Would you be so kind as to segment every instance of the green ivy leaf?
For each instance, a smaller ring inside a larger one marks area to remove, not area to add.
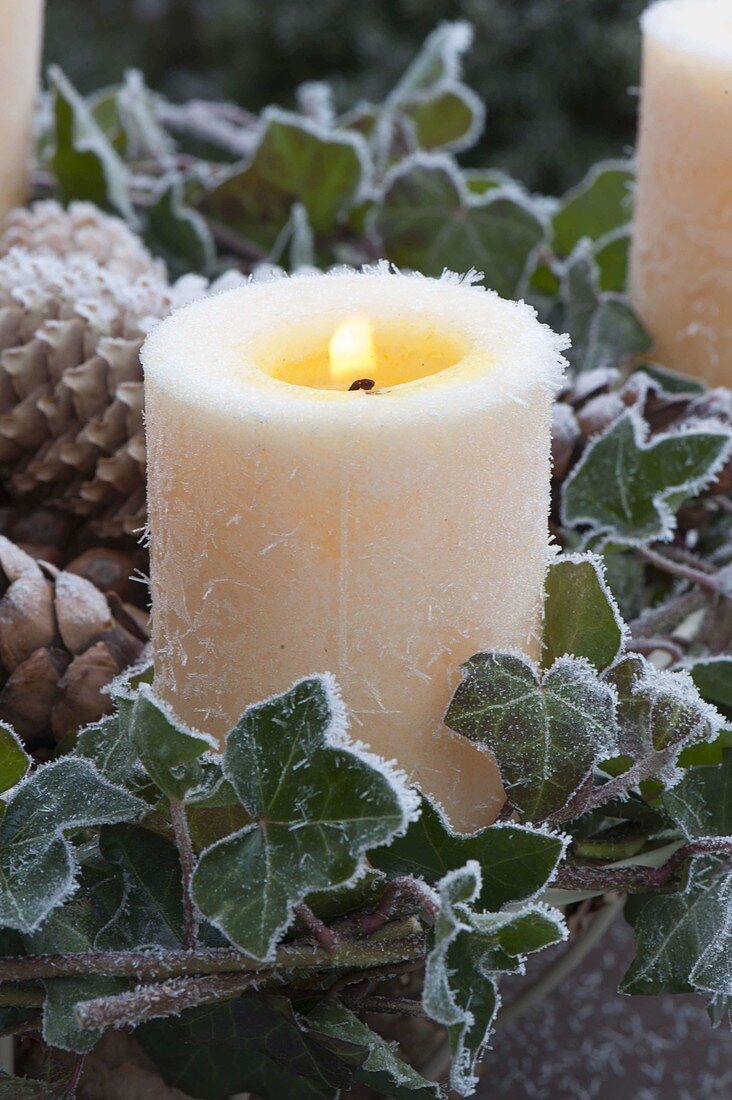
[[[630,409],[617,419],[606,432],[591,442],[564,484],[562,498],[563,523],[570,527],[588,527],[593,535],[609,536],[616,543],[628,545],[669,538],[675,527],[675,513],[684,499],[697,493],[710,482],[729,454],[732,444],[732,434],[721,425],[656,436],[649,441],[647,425],[634,409]]]
[[[732,722],[732,657],[724,656],[713,656],[696,661],[687,669],[701,695],[709,702],[715,705],[720,712]]]
[[[97,949],[119,949],[123,946],[138,949],[157,946],[175,949],[182,944],[183,915],[181,873],[178,853],[173,844],[160,835],[148,829],[132,825],[102,826],[99,841],[101,855],[111,865],[119,869],[124,889],[116,910],[104,914],[104,921],[94,943]]]
[[[565,845],[560,837],[531,827],[500,823],[467,835],[454,832],[437,807],[423,796],[421,814],[402,837],[395,838],[390,845],[370,853],[369,860],[373,865],[390,874],[415,876],[434,886],[447,872],[463,867],[468,860],[474,860],[481,867],[482,889],[477,902],[481,908],[497,910],[507,903],[532,897],[545,887],[562,857]]]
[[[648,350],[652,345],[651,339],[627,301],[619,295],[601,292],[599,282],[599,270],[588,242],[581,242],[567,264],[562,281],[562,297],[565,307],[564,323],[571,337],[572,345],[566,354],[570,363],[578,372],[615,367]]]
[[[664,809],[681,828],[688,840],[706,837],[719,837],[732,836],[732,751],[728,750],[723,753],[722,763],[717,766],[702,766],[693,768],[686,772],[680,782],[670,790],[664,791],[662,797]]]
[[[0,793],[7,791],[21,781],[28,771],[32,763],[31,759],[25,751],[18,737],[12,727],[0,721]]]
[[[403,109],[412,122],[417,146],[428,151],[440,149],[458,152],[473,145],[479,136],[484,124],[485,110],[483,103],[472,90],[460,83],[440,88],[433,92],[416,97]]]
[[[439,1100],[444,1094],[438,1085],[425,1079],[395,1053],[395,1044],[389,1043],[341,1004],[332,1000],[322,1002],[307,1015],[307,1021],[315,1030],[364,1048],[368,1053],[361,1067],[354,1071],[354,1084],[360,1084],[375,1091],[379,1096],[390,1097],[396,1100]]]
[[[441,908],[435,924],[434,944],[426,960],[423,1006],[430,1018],[447,1027],[453,1058],[450,1081],[452,1088],[461,1096],[471,1095],[477,1082],[475,1068],[487,1041],[497,1009],[496,971],[520,969],[524,955],[541,949],[564,938],[565,932],[561,914],[544,906],[529,906],[499,914],[476,913],[472,907],[482,890],[480,868],[474,860],[461,869],[449,872],[440,883]]]
[[[585,179],[562,198],[552,221],[554,246],[559,255],[568,256],[583,237],[596,241],[610,232],[628,224],[632,216],[632,189],[634,174],[628,162],[607,161],[598,163],[591,168]]]
[[[198,211],[186,205],[181,177],[170,174],[160,182],[153,202],[148,211],[145,235],[147,244],[157,254],[162,255],[173,275],[181,275],[188,271],[209,271],[214,263],[215,245],[206,221]]]
[[[666,757],[666,764],[659,759],[659,778],[672,782],[678,777],[673,762],[679,751],[688,744],[713,741],[719,730],[720,718],[716,710],[702,700],[688,674],[682,671],[658,670],[639,654],[632,653],[625,656],[606,672],[604,678],[614,689],[618,697],[619,751],[637,761],[655,753]]]
[[[87,105],[57,66],[50,66],[48,76],[53,93],[55,121],[55,147],[51,160],[52,167],[62,193],[66,199],[84,199],[105,207],[112,207],[133,225],[137,222],[129,194],[127,169],[95,121]]]
[[[726,996],[732,995],[732,973],[728,964],[732,947],[732,873],[720,874],[720,864],[715,858],[697,857],[691,861],[687,883],[683,892],[657,896],[636,895],[626,907],[626,914],[634,928],[637,954],[620,986],[621,992],[632,994],[686,993],[701,990]]]
[[[511,653],[490,652],[474,655],[462,668],[463,677],[445,717],[446,725],[491,750],[495,755],[512,802],[528,820],[543,820],[564,807],[601,759],[613,756],[617,734],[613,695],[609,687],[598,679],[585,659],[562,657],[542,677],[528,657]]]
[[[348,131],[325,131],[299,116],[271,108],[263,113],[260,141],[250,161],[244,166],[239,166],[206,197],[201,208],[205,214],[231,228],[267,251],[274,245],[280,231],[288,221],[293,203],[301,203],[316,234],[329,234],[335,231],[339,218],[357,199],[367,176],[367,146],[360,136]]]
[[[66,757],[42,767],[17,787],[8,801],[6,812],[0,824],[0,921],[4,926],[31,933],[73,890],[77,867],[73,849],[63,831],[133,819],[147,808],[145,803],[103,779],[88,761]]]
[[[335,1100],[338,1089],[351,1086],[351,1068],[317,1034],[296,1020],[289,999],[275,994],[251,993],[229,1002],[187,1010],[177,1017],[151,1021],[137,1030],[136,1037],[161,1072],[166,1083],[206,1100],[215,1100],[244,1091],[251,1091],[267,1100]],[[351,1066],[363,1060],[364,1050],[359,1046],[352,1051]]]
[[[445,268],[462,272],[472,267],[484,273],[487,285],[507,297],[515,296],[525,275],[531,255],[545,237],[543,224],[518,189],[498,188],[481,195],[469,191],[454,163],[446,156],[422,156],[402,162],[385,181],[382,205],[377,209],[375,227],[383,241],[386,256],[396,264],[437,277]]]
[[[209,794],[210,777],[201,757],[212,750],[218,750],[218,743],[208,735],[188,729],[176,718],[171,709],[155,696],[153,688],[144,682],[137,690],[129,717],[130,740],[149,776],[166,796],[180,800],[189,795],[195,799],[196,794]]]
[[[49,1084],[42,1081],[9,1076],[3,1073],[0,1077],[0,1100],[54,1100],[58,1092]]]
[[[124,706],[119,713],[103,718],[98,722],[84,728],[78,735],[75,751],[77,755],[90,761],[104,778],[114,784],[135,789],[139,787],[144,778],[144,773],[137,753],[131,743],[128,715]]]
[[[585,657],[599,672],[608,666],[619,656],[627,629],[621,618],[616,602],[606,583],[601,559],[592,554],[561,557],[551,563],[547,572],[545,591],[542,664],[547,668],[558,658],[567,654],[577,657]]]
[[[223,770],[254,823],[203,851],[193,879],[193,893],[200,910],[240,948],[260,960],[269,958],[279,936],[290,923],[294,907],[310,892],[346,883],[361,871],[363,853],[403,831],[414,811],[409,793],[386,771],[379,770],[375,758],[362,757],[345,742],[345,712],[333,684],[328,678],[304,679],[287,692],[247,710],[227,739]]]

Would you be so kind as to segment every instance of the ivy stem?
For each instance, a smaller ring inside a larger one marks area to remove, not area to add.
[[[664,887],[688,858],[700,855],[713,855],[732,859],[732,838],[722,837],[710,837],[691,841],[677,849],[666,862],[657,868],[635,865],[614,868],[605,866],[600,867],[567,863],[561,866],[551,884],[552,888],[576,890],[595,890],[599,893],[616,890],[625,893],[643,893]]]
[[[380,996],[371,996],[365,998],[358,1003],[357,1012],[383,1013],[415,1017],[426,1017],[421,1001],[409,998]]]
[[[94,999],[77,1004],[74,1010],[75,1019],[83,1030],[92,1030],[109,1027],[134,1026],[145,1020],[175,1015],[188,1008],[200,1005],[216,1003],[236,996],[260,981],[259,975],[223,974],[171,979],[159,984],[146,985],[125,993]]]
[[[159,981],[175,977],[224,973],[255,973],[262,976],[275,972],[291,974],[303,971],[376,968],[423,958],[426,941],[416,918],[407,918],[385,927],[379,935],[368,940],[340,937],[333,952],[319,945],[300,941],[280,946],[271,962],[263,963],[233,948],[171,951],[108,952],[0,957],[0,983],[35,980],[66,976],[98,975],[131,977],[141,981]],[[0,989],[6,1004],[42,1004],[42,992],[30,989],[31,1000],[27,989]]]
[[[722,594],[714,574],[709,574],[697,568],[680,562],[674,561],[664,555],[657,552],[648,547],[640,546],[637,551],[645,560],[658,569],[671,575],[685,580],[717,595]]]
[[[375,908],[361,917],[361,925],[364,933],[370,935],[377,931],[387,923],[402,899],[408,900],[434,918],[440,910],[435,896],[425,886],[410,876],[399,876],[390,881]]]
[[[184,805],[179,799],[170,798],[170,812],[175,841],[178,850],[181,868],[183,909],[183,946],[186,951],[193,951],[196,947],[198,932],[198,922],[191,891],[191,882],[195,864],[195,857]]]
[[[84,1067],[85,1055],[82,1054],[77,1056],[69,1078],[63,1091],[62,1097],[70,1096],[75,1097]]]
[[[652,636],[647,638],[632,638],[627,647],[630,650],[648,656],[656,652],[663,652],[669,655],[675,663],[683,661],[684,657],[684,651],[670,638]]]
[[[652,778],[665,766],[676,758],[678,751],[678,745],[672,745],[663,750],[651,752],[633,765],[625,772],[592,789],[589,795],[582,805],[580,813],[588,813],[616,799],[621,798],[644,780]],[[575,807],[569,806],[567,812],[554,815],[553,821],[558,822],[569,820],[578,816]]]
[[[330,928],[305,904],[300,904],[295,907],[295,913],[306,925],[310,930],[318,943],[331,952],[334,950],[337,943],[337,937],[334,931]]]

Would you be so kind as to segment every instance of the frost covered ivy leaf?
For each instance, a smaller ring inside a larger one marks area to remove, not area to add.
[[[423,796],[420,817],[412,822],[404,835],[395,839],[389,846],[378,849],[369,855],[370,863],[388,873],[396,875],[412,875],[433,885],[448,872],[460,868],[471,858],[481,867],[482,887],[477,903],[481,908],[497,910],[507,903],[532,897],[546,886],[564,853],[565,841],[557,835],[527,826],[499,823],[467,835],[456,833],[436,807]]]
[[[391,1097],[395,1100],[437,1100],[444,1095],[440,1086],[426,1079],[396,1054],[396,1044],[388,1042],[344,1006],[333,1000],[322,1000],[306,1017],[307,1024],[314,1030],[363,1047],[367,1054],[361,1066],[354,1071],[353,1079],[355,1085],[362,1085],[373,1090],[377,1095]]]
[[[127,169],[95,120],[88,106],[58,66],[50,66],[48,76],[52,91],[55,120],[55,147],[50,162],[63,195],[67,198],[87,200],[103,207],[112,207],[134,226],[138,222],[130,200]]]
[[[698,660],[688,668],[688,672],[704,699],[714,704],[725,717],[732,722],[732,656],[714,656]]]
[[[300,116],[269,107],[262,115],[260,140],[247,164],[236,166],[227,178],[208,194],[200,207],[203,213],[224,223],[233,230],[268,251],[273,247],[280,231],[287,223],[293,203],[301,203],[316,234],[334,233],[340,216],[359,198],[370,171],[368,147],[362,136],[345,130],[328,130]]]
[[[566,932],[560,912],[541,905],[530,905],[499,914],[477,913],[472,907],[482,890],[480,869],[476,861],[470,861],[462,868],[449,872],[439,883],[441,907],[434,929],[434,945],[427,957],[422,1005],[430,1018],[447,1027],[453,1058],[450,1081],[452,1088],[461,1096],[471,1096],[476,1086],[475,1068],[487,1041],[498,1006],[496,974],[501,971],[521,969],[524,956],[563,939]]]
[[[444,718],[449,727],[490,749],[495,754],[512,803],[530,821],[543,820],[562,809],[590,774],[596,762],[614,754],[617,736],[614,695],[609,686],[599,680],[589,663],[582,658],[562,657],[542,675],[528,657],[512,653],[488,652],[475,655],[462,667],[462,680]]]
[[[689,769],[678,784],[671,790],[662,793],[663,808],[680,827],[688,840],[706,837],[719,837],[732,836],[732,749],[723,753],[722,763],[716,766],[700,766]]]
[[[626,161],[604,161],[596,163],[581,182],[563,196],[552,219],[553,245],[560,256],[568,256],[582,238],[596,241],[628,224],[632,216],[632,187],[634,176],[631,164]]]
[[[195,800],[197,794],[208,795],[210,786],[222,781],[221,775],[213,764],[213,775],[202,758],[204,754],[219,749],[218,742],[208,735],[187,728],[164,702],[156,697],[150,684],[141,684],[137,690],[128,717],[131,743],[151,779],[168,798],[181,799],[190,796]]]
[[[27,773],[32,763],[31,759],[25,751],[18,737],[12,728],[4,722],[0,722],[0,793],[8,790],[17,784]]]
[[[545,237],[544,225],[516,185],[495,188],[482,195],[470,192],[454,161],[446,155],[420,155],[402,162],[386,179],[381,206],[377,210],[375,227],[383,242],[385,255],[396,264],[417,270],[426,275],[439,276],[444,269],[463,271],[471,267],[485,274],[485,285],[508,297],[515,296],[526,272],[530,257]]]
[[[50,911],[73,892],[77,866],[72,846],[64,835],[64,831],[133,819],[148,809],[145,803],[102,778],[88,761],[66,757],[40,768],[16,788],[8,801],[5,814],[0,824],[0,924],[24,932],[34,931]]]
[[[648,426],[636,410],[630,409],[615,421],[607,431],[589,444],[582,457],[563,485],[562,520],[567,527],[588,527],[592,535],[605,535],[617,543],[632,545],[670,537],[675,525],[675,513],[686,498],[697,493],[709,483],[728,457],[732,448],[732,432],[718,423],[648,439]]]
[[[169,841],[147,829],[127,825],[103,826],[100,835],[100,851],[106,862],[99,860],[83,868],[78,892],[61,907],[54,910],[39,930],[23,937],[29,953],[80,953],[110,950],[176,949],[182,946],[183,909],[182,905],[180,867],[177,851]],[[44,1039],[51,1045],[82,1053],[93,1048],[101,1033],[80,1029],[73,1012],[79,1002],[123,991],[135,984],[130,980],[99,975],[55,978],[44,981],[46,996],[43,1018]]]
[[[215,259],[215,247],[211,233],[205,220],[200,213],[186,203],[181,178],[172,173],[160,181],[147,212],[145,239],[155,254],[164,256],[172,277],[192,271],[210,272]]]
[[[257,959],[269,959],[279,936],[290,923],[294,908],[308,893],[344,884],[363,870],[363,853],[403,832],[416,810],[413,792],[379,760],[346,742],[346,712],[330,676],[302,680],[287,692],[248,709],[228,736],[223,771],[254,823],[210,846],[202,854],[193,879],[193,894],[200,909],[232,942]]]
[[[687,745],[715,740],[722,724],[721,717],[714,707],[704,702],[689,675],[683,671],[658,670],[639,654],[632,653],[624,656],[604,674],[604,679],[617,692],[619,733],[618,750],[636,761],[655,756],[657,776],[671,785],[679,778],[673,763],[681,749]]]
[[[185,1090],[186,1095],[225,1097],[244,1091],[251,1091],[267,1100],[336,1100],[340,1090],[350,1087],[352,1068],[363,1062],[364,1048],[340,1040],[337,1045],[341,1055],[332,1052],[332,1043],[295,1017],[290,999],[276,994],[252,993],[221,1004],[193,1008],[176,1017],[151,1021],[136,1030],[136,1038],[157,1066],[167,1085]]]
[[[614,367],[650,349],[652,341],[639,319],[625,299],[618,294],[602,292],[599,285],[600,272],[589,241],[581,241],[567,264],[562,281],[562,298],[565,304],[564,323],[573,343],[567,353],[568,360],[576,370],[586,372],[600,368]]]
[[[692,859],[684,892],[656,896],[634,895],[626,905],[626,915],[634,929],[637,955],[619,987],[622,993],[650,995],[691,992],[702,990],[727,996],[732,994],[732,873],[721,873],[719,860],[706,856]]]
[[[542,660],[544,667],[550,667],[557,658],[570,654],[576,657],[585,657],[599,672],[611,664],[621,651],[627,631],[614,598],[606,582],[602,560],[593,554],[559,557],[551,563],[547,572],[545,592]]]

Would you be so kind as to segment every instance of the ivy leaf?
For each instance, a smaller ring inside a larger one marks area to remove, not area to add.
[[[8,801],[5,815],[0,823],[0,924],[28,933],[37,928],[50,911],[73,892],[77,866],[73,850],[63,831],[133,819],[147,809],[145,803],[103,779],[88,761],[66,757],[40,768],[17,787]]]
[[[719,837],[732,836],[732,750],[723,752],[722,763],[717,766],[703,766],[691,768],[674,788],[663,792],[662,797],[663,806],[672,819],[681,827],[686,838],[690,840],[705,837]]]
[[[182,180],[178,175],[169,175],[160,182],[153,201],[148,211],[145,238],[150,248],[165,259],[173,275],[181,275],[188,271],[207,271],[211,269],[215,256],[215,247],[208,225],[200,213],[185,203]]]
[[[562,281],[562,299],[565,305],[564,323],[571,337],[572,344],[566,355],[570,363],[579,372],[618,366],[629,359],[645,352],[652,346],[652,341],[639,319],[625,299],[617,294],[601,292],[599,284],[599,270],[588,241],[580,243],[567,264]]]
[[[448,726],[490,749],[496,757],[512,802],[528,820],[543,820],[562,808],[590,774],[597,761],[613,755],[617,733],[613,692],[597,678],[587,660],[563,656],[542,676],[527,656],[489,651],[472,657],[462,668],[463,678],[444,718]]]
[[[148,774],[161,791],[170,798],[182,800],[188,795],[194,798],[199,793],[209,793],[209,777],[201,757],[213,749],[218,750],[218,743],[208,735],[188,729],[175,717],[171,709],[155,696],[152,686],[143,683],[138,688],[129,717],[131,742]]]
[[[732,657],[724,656],[713,656],[696,661],[688,669],[689,674],[704,699],[714,704],[721,713],[732,722]]]
[[[552,220],[554,246],[559,255],[568,256],[583,237],[596,241],[607,234],[627,224],[632,218],[632,187],[634,175],[629,162],[606,161],[595,164],[581,183],[562,198]]]
[[[176,1017],[152,1021],[136,1030],[136,1038],[158,1067],[166,1083],[206,1100],[214,1100],[244,1091],[251,1091],[269,1100],[334,1100],[338,1089],[351,1086],[351,1069],[318,1035],[296,1020],[289,998],[273,994],[251,993],[232,1001],[188,1010]],[[353,1064],[360,1064],[364,1051],[359,1047],[353,1050]]]
[[[592,534],[610,537],[616,543],[630,545],[669,538],[675,527],[675,513],[685,498],[695,495],[710,482],[726,460],[732,447],[732,434],[720,424],[656,436],[649,441],[647,424],[634,409],[629,409],[616,420],[605,433],[591,442],[564,484],[562,499],[562,522],[569,527],[587,526]]]
[[[221,222],[268,251],[287,222],[293,204],[299,202],[305,209],[310,224],[317,235],[335,232],[340,216],[355,202],[363,187],[368,173],[367,147],[360,135],[344,130],[326,130],[304,118],[270,107],[263,113],[260,140],[253,155],[246,165],[238,167],[206,197],[201,208],[205,214]]]
[[[57,1094],[56,1090],[49,1084],[44,1081],[12,1077],[0,1072],[0,1100],[53,1100]]]
[[[515,296],[526,272],[531,255],[545,237],[543,224],[517,187],[500,187],[479,195],[469,191],[453,161],[445,155],[422,155],[403,162],[386,178],[381,206],[377,210],[375,227],[384,242],[385,254],[393,263],[431,275],[440,275],[445,268],[462,272],[472,267],[484,273],[487,285],[507,297]]]
[[[499,914],[474,912],[472,906],[482,890],[480,869],[476,861],[470,861],[462,868],[448,873],[440,883],[441,908],[435,924],[434,945],[426,960],[423,1006],[430,1018],[447,1027],[453,1058],[450,1081],[452,1088],[461,1096],[471,1095],[477,1082],[475,1068],[487,1041],[498,1005],[495,971],[519,969],[524,955],[564,939],[565,931],[561,914],[544,906],[535,905]]]
[[[547,572],[544,609],[543,644],[542,664],[548,668],[559,658],[566,654],[586,658],[599,672],[613,663],[621,651],[627,630],[613,596],[606,582],[601,559],[593,554],[561,557],[551,563]]]
[[[634,928],[637,954],[620,986],[621,992],[635,994],[685,993],[701,990],[725,996],[732,995],[732,920],[732,873],[721,874],[718,860],[706,856],[692,859],[685,889],[681,892],[657,896],[637,895],[626,905],[626,915]]]
[[[293,909],[308,893],[346,883],[363,870],[362,854],[404,831],[415,810],[411,792],[373,757],[359,753],[345,741],[346,719],[344,708],[330,677],[303,679],[289,691],[248,709],[228,736],[223,771],[255,823],[207,848],[202,854],[193,878],[193,893],[200,910],[237,945],[257,959],[269,959],[279,936],[291,922]]]
[[[99,722],[86,727],[79,733],[75,750],[77,755],[91,762],[103,777],[113,784],[137,789],[145,777],[137,753],[131,744],[128,717],[123,708],[119,713],[102,718]]]
[[[438,1100],[444,1094],[438,1085],[425,1079],[395,1053],[396,1044],[389,1043],[341,1004],[333,1000],[323,1001],[307,1014],[307,1021],[315,1030],[364,1048],[368,1053],[361,1067],[354,1071],[354,1084],[360,1084],[374,1091],[377,1095],[402,1100]]]
[[[7,791],[21,781],[28,771],[32,763],[31,759],[25,751],[20,740],[12,728],[4,722],[0,722],[0,793]]]
[[[633,653],[625,656],[606,672],[604,679],[614,688],[618,698],[619,752],[638,760],[659,753],[658,777],[672,785],[679,777],[672,763],[680,751],[687,744],[712,741],[719,731],[720,718],[715,709],[701,699],[687,672],[658,670],[639,654]]]
[[[417,145],[420,149],[429,150],[440,149],[459,152],[475,144],[483,128],[485,117],[485,105],[474,92],[461,83],[456,82],[451,85],[442,87],[435,91],[415,97],[403,109],[412,122]]]
[[[182,944],[183,912],[180,862],[176,847],[159,834],[138,826],[123,824],[103,827],[100,832],[100,852],[108,863],[119,869],[123,886],[123,895],[117,910],[106,914],[100,931],[95,938],[95,947],[99,950],[109,949],[158,947],[177,948]]]
[[[95,121],[89,108],[58,66],[50,66],[48,74],[49,82],[52,88],[55,120],[55,147],[51,160],[52,167],[63,195],[66,199],[82,199],[107,207],[111,206],[134,226],[137,221],[129,195],[127,169]]]
[[[497,910],[507,903],[532,897],[545,887],[563,855],[565,844],[559,836],[531,827],[500,823],[467,835],[454,832],[439,810],[424,796],[419,818],[412,822],[404,836],[395,838],[389,846],[378,849],[368,856],[371,864],[390,874],[415,876],[434,886],[447,872],[463,867],[468,860],[473,860],[481,867],[482,887],[477,903],[481,908]]]

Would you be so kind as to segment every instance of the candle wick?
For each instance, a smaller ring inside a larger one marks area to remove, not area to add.
[[[362,378],[354,381],[349,387],[349,392],[354,391],[363,390],[368,392],[374,388],[375,384],[374,380],[367,378]]]

